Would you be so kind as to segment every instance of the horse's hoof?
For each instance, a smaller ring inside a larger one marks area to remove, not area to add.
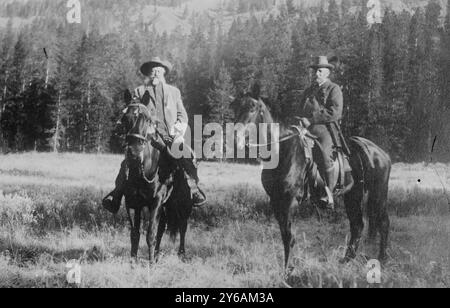
[[[184,252],[180,252],[178,253],[178,257],[182,262],[186,262],[187,261],[187,257],[185,252],[183,251]]]
[[[131,267],[134,268],[136,266],[138,266],[139,262],[138,258],[136,257],[131,257],[130,262]]]
[[[295,268],[293,265],[290,265],[286,267],[285,266],[283,278],[286,280],[290,277],[293,272],[294,272]]]
[[[344,258],[343,258],[338,262],[341,264],[347,264],[354,260],[356,258],[356,254],[347,252]]]

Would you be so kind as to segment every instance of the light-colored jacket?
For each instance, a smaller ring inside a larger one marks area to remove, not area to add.
[[[171,135],[177,138],[182,138],[185,134],[187,129],[188,123],[188,118],[187,113],[182,101],[181,94],[180,90],[173,86],[163,83],[164,102],[164,107],[165,119],[159,119],[165,121],[169,131]],[[153,90],[143,85],[135,89],[135,95],[141,99],[147,90],[148,90],[150,94],[152,102],[149,102],[154,104],[156,100]]]

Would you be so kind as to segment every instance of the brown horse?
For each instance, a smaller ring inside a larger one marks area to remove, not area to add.
[[[172,240],[180,233],[179,255],[183,255],[185,251],[185,238],[189,218],[192,211],[192,203],[189,188],[183,179],[184,175],[174,159],[170,156],[161,138],[155,130],[155,124],[157,120],[154,115],[154,110],[145,106],[149,103],[149,96],[144,96],[143,102],[131,101],[131,94],[127,91],[125,95],[125,100],[128,106],[119,122],[126,134],[126,156],[125,163],[128,171],[125,192],[125,200],[128,217],[131,225],[131,256],[137,258],[140,238],[140,230],[142,218],[148,221],[147,238],[150,264],[154,262],[159,254],[161,240],[166,229],[170,232]]]
[[[347,214],[350,222],[351,236],[344,261],[348,261],[356,257],[356,253],[361,239],[364,226],[363,219],[363,198],[367,193],[368,197],[369,236],[373,241],[379,231],[381,238],[379,256],[380,261],[386,260],[386,253],[390,223],[387,210],[387,201],[388,185],[391,168],[391,161],[388,155],[371,141],[358,137],[352,137],[349,141],[351,152],[350,162],[354,183],[353,188],[343,196]],[[302,138],[297,130],[281,125],[279,136],[274,136],[271,130],[267,129],[267,139],[259,140],[259,144],[266,144],[270,143],[278,147],[279,163],[275,169],[264,169],[262,173],[262,184],[270,198],[270,202],[280,227],[285,253],[285,267],[288,267],[290,251],[294,245],[295,241],[291,231],[292,218],[291,209],[307,197],[308,183],[307,179],[308,169],[313,163],[307,154],[307,144],[308,132],[304,129]],[[239,147],[245,147],[249,124],[274,123],[275,122],[268,108],[260,98],[256,99],[254,95],[248,94],[241,99],[235,101],[234,105],[237,117],[237,122],[243,124],[237,134]]]

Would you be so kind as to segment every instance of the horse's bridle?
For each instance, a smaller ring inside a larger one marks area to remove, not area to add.
[[[146,106],[141,104],[135,103],[128,105],[127,109],[131,107],[137,107],[138,110],[136,119],[135,120],[132,127],[131,127],[126,136],[126,138],[130,137],[135,138],[141,141],[141,144],[146,144],[150,141],[148,138],[149,133],[149,129],[154,123],[151,118],[146,115],[145,114],[145,113],[150,114]],[[146,123],[150,124],[149,125],[145,132],[145,136],[144,136],[140,134],[134,134],[130,133],[136,126],[139,119],[139,115],[142,115],[140,114],[144,114]],[[142,178],[149,184],[154,184],[156,180],[158,173],[158,171],[155,172],[155,174],[152,179],[148,179],[145,174],[144,167],[144,162],[142,161],[140,166],[141,170]],[[127,148],[129,148],[130,147],[127,141]],[[128,154],[128,149],[127,152]]]
[[[248,142],[245,143],[249,147],[266,147],[272,145],[280,144],[289,140],[293,138],[301,136],[305,136],[310,138],[313,139],[317,139],[316,137],[312,135],[308,132],[306,126],[305,128],[301,122],[300,121],[299,126],[294,126],[296,125],[291,126],[296,132],[285,136],[278,140],[270,143],[260,144],[261,143],[255,144]],[[255,100],[257,105],[255,108],[260,110],[255,110],[254,113],[259,113],[261,117],[265,113],[262,109],[263,104],[258,100],[255,99],[251,97],[251,99]],[[247,125],[246,128],[247,130]]]
[[[146,129],[145,136],[144,136],[140,134],[134,134],[130,133],[136,126],[139,119],[139,115],[147,113],[150,114],[150,113],[145,105],[135,103],[134,104],[130,104],[127,108],[133,107],[137,107],[138,111],[138,115],[135,120],[132,127],[131,127],[126,136],[126,138],[131,137],[135,138],[139,140],[144,144],[148,142],[149,129]],[[150,127],[155,124],[153,123],[152,119],[147,116],[146,117],[145,121],[149,124]],[[142,110],[140,109],[144,109],[144,113]]]

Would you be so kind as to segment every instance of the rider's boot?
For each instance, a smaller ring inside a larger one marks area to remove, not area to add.
[[[330,168],[328,168],[325,172],[325,179],[326,183],[325,190],[327,195],[328,201],[327,208],[334,210],[334,205],[335,207],[333,193],[335,182],[336,182],[334,166]]]
[[[325,172],[322,172],[320,177],[319,175],[316,180],[316,184],[320,194],[319,201],[319,203],[321,206],[330,210],[334,210],[335,209],[334,205],[333,188],[331,188],[331,184],[327,184],[330,183],[334,183],[334,170],[331,168]]]
[[[127,165],[125,161],[123,161],[118,175],[116,179],[115,184],[116,185],[115,189],[102,200],[102,206],[107,210],[113,214],[117,214],[120,208],[123,195],[124,195],[124,190],[127,178]]]
[[[204,205],[207,201],[206,197],[202,190],[198,186],[199,181],[198,172],[198,167],[195,159],[191,158],[183,158],[178,161],[184,171],[188,187],[190,188],[192,199],[195,207],[199,207]]]
[[[314,163],[309,171],[308,177],[310,182],[309,184],[311,188],[312,197],[315,202],[317,202],[320,207],[326,208],[333,209],[334,201],[333,196],[325,181],[324,172],[319,172],[319,167]]]
[[[334,194],[335,198],[338,197],[342,196],[346,194],[352,189],[354,185],[354,181],[352,171],[346,171],[344,176],[344,180],[343,187],[337,190],[336,189]]]

